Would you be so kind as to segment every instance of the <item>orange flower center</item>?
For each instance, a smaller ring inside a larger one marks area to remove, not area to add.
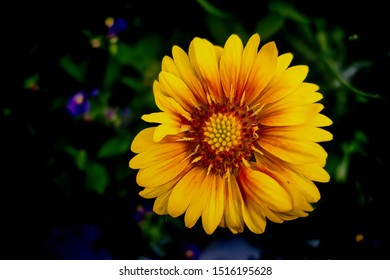
[[[192,119],[190,123],[192,130],[187,133],[186,139],[189,139],[193,147],[191,155],[193,164],[207,169],[214,174],[223,175],[228,173],[235,172],[245,159],[248,161],[252,159],[254,150],[258,150],[258,146],[257,142],[258,138],[259,123],[251,109],[240,106],[213,104],[211,106],[197,110],[191,115]]]

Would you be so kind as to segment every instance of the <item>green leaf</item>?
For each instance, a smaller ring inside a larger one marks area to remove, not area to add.
[[[348,177],[349,170],[351,162],[351,158],[353,154],[359,154],[363,155],[366,154],[366,145],[368,142],[368,138],[366,134],[360,130],[356,130],[354,136],[355,137],[348,142],[341,142],[341,146],[343,153],[342,158],[339,162],[335,170],[334,178],[338,182],[343,183],[347,181]]]
[[[66,152],[71,155],[74,159],[75,165],[81,170],[85,170],[88,159],[88,157],[87,153],[85,149],[82,149],[78,150],[71,146],[66,146],[65,149]]]
[[[114,56],[119,63],[124,65],[128,65],[132,67],[141,73],[144,73],[153,63],[158,57],[161,43],[161,39],[157,35],[153,34],[144,37],[139,40],[133,45],[129,45],[123,42],[117,42],[117,50]]]
[[[145,87],[144,82],[143,84],[142,80],[138,79],[128,76],[124,76],[121,80],[122,83],[135,91],[138,92],[139,92],[146,88]]]
[[[81,83],[84,82],[86,73],[86,68],[87,64],[84,62],[80,64],[79,65],[73,62],[69,55],[62,57],[59,63],[62,68],[72,77],[76,80]]]
[[[278,32],[282,28],[284,24],[284,20],[280,15],[271,13],[272,14],[269,14],[257,23],[255,30],[260,36],[263,41],[268,39]]]
[[[12,111],[10,108],[3,108],[3,116],[6,117],[10,115]]]
[[[318,52],[309,44],[308,40],[303,40],[295,36],[290,35],[286,35],[286,38],[293,48],[307,59],[309,60],[316,61],[318,60]]]
[[[39,78],[39,75],[37,74],[34,75],[24,79],[24,88],[26,89],[30,89],[36,86],[37,86]]]
[[[88,162],[88,166],[86,169],[86,180],[85,185],[88,190],[90,190],[94,191],[99,194],[103,194],[108,186],[109,184],[109,176],[106,168],[102,165],[96,162],[90,161]]]
[[[310,23],[310,19],[304,15],[295,8],[294,8],[292,4],[280,1],[271,1],[269,4],[269,9],[270,11],[278,14],[284,18],[286,19],[290,19],[297,22],[304,24],[306,24]]]
[[[110,139],[105,142],[101,147],[96,155],[100,158],[104,158],[116,156],[124,154],[130,150],[130,136],[128,135],[122,135]]]
[[[87,159],[87,152],[83,149],[78,151],[75,157],[75,163],[80,170],[84,170],[86,165]]]
[[[249,36],[246,31],[245,27],[239,22],[235,20],[227,20],[215,17],[208,15],[206,19],[207,26],[214,39],[213,41],[217,44],[222,45],[225,43],[229,36],[233,33],[237,34],[244,42],[248,40]]]
[[[107,63],[106,70],[103,82],[103,88],[108,90],[109,89],[112,87],[115,82],[119,79],[121,70],[121,66],[115,59],[111,58],[110,58]]]
[[[226,12],[221,10],[209,3],[205,0],[197,0],[198,4],[207,12],[211,15],[221,18],[226,19],[232,18],[232,15]]]
[[[344,183],[347,181],[349,168],[350,166],[350,154],[346,153],[345,150],[348,147],[346,147],[343,142],[341,146],[344,152],[344,154],[340,161],[338,163],[334,171],[334,176],[333,176],[336,182],[340,183]]]
[[[324,58],[323,57],[323,61],[334,76],[337,81],[342,85],[358,96],[362,97],[363,98],[371,98],[384,100],[382,96],[378,94],[368,93],[356,88],[344,79],[339,71],[336,66],[336,63],[330,59]]]

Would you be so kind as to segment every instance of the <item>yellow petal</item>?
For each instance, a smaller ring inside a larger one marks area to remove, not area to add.
[[[271,177],[263,172],[246,167],[243,167],[239,169],[238,179],[240,183],[245,194],[245,200],[246,205],[249,200],[253,200],[256,204],[262,204],[266,205],[270,209],[276,211],[283,212],[291,210],[293,206],[291,198],[288,192],[276,181]]]
[[[262,94],[256,102],[263,104],[267,104],[275,102],[281,99],[289,94],[295,90],[296,90],[306,77],[308,72],[308,67],[303,65],[298,66],[294,66],[289,68],[281,73],[276,81],[272,81],[264,90]]]
[[[155,201],[153,207],[153,211],[157,214],[161,215],[165,215],[168,214],[167,208],[168,202],[171,192],[172,191],[168,191],[158,196]]]
[[[224,97],[222,90],[219,69],[219,61],[217,52],[216,48],[208,41],[204,39],[196,38],[192,41],[193,43],[193,49],[199,72],[206,84],[208,92],[216,99],[219,101],[222,101]]]
[[[318,114],[313,117],[313,118],[308,124],[319,127],[321,127],[329,126],[333,123],[331,119],[322,114]]]
[[[256,165],[259,169],[263,169],[267,165],[267,173],[278,181],[290,194],[293,199],[294,203],[294,208],[299,209],[306,211],[311,211],[312,207],[308,204],[317,202],[320,198],[320,194],[318,189],[313,182],[306,177],[302,174],[295,170],[296,165],[289,165],[279,160],[275,160],[271,161],[265,157],[262,157]]]
[[[199,172],[201,172],[201,176],[196,184],[193,184],[195,194],[194,198],[190,203],[186,212],[185,217],[185,225],[188,227],[192,227],[196,222],[202,214],[206,206],[209,201],[211,192],[210,190],[210,186],[213,185],[214,177],[213,175],[207,175],[207,169],[199,169]],[[210,233],[205,230],[205,232]]]
[[[241,63],[242,57],[243,45],[240,39],[237,35],[231,35],[226,42],[224,48],[222,52],[220,63],[220,69],[221,81],[223,90],[226,97],[229,98],[231,93],[231,99],[233,102],[233,93],[237,90],[237,86],[238,78],[240,74]]]
[[[198,101],[204,104],[208,103],[207,102],[207,98],[201,83],[200,78],[196,74],[196,72],[191,63],[188,56],[180,47],[174,46],[172,49],[172,53],[174,61],[181,75],[182,80],[185,82],[188,87],[193,93]]]
[[[162,185],[172,180],[177,176],[178,176],[186,169],[189,164],[188,153],[181,153],[174,157],[168,158],[164,160],[156,163],[146,168],[140,169],[137,174],[136,179],[138,185],[145,187],[154,187]],[[137,156],[143,156],[141,154]]]
[[[143,168],[169,160],[175,157],[186,157],[189,153],[189,147],[185,143],[179,142],[172,142],[174,143],[154,144],[149,145],[148,150],[142,152],[132,158],[130,162],[130,167],[136,169]]]
[[[242,53],[242,58],[241,69],[239,73],[239,76],[237,84],[236,93],[236,102],[240,102],[243,92],[251,71],[257,55],[260,42],[260,36],[257,34],[253,34],[249,39]]]
[[[284,139],[293,139],[307,141],[319,142],[328,141],[332,140],[333,137],[331,133],[323,129],[315,127],[308,125],[302,125],[298,126],[293,126],[273,127],[269,127],[262,130],[262,135],[266,135],[267,138],[277,137],[280,141],[284,141]]]
[[[181,78],[181,74],[180,71],[172,58],[168,56],[164,56],[162,62],[162,71],[171,73],[172,74],[179,78]]]
[[[299,217],[307,217],[308,215],[308,213],[303,211],[299,209],[294,209],[294,210],[284,213],[277,213],[278,216],[282,219],[286,221],[289,221],[295,219]],[[309,212],[313,211],[311,210],[307,211]]]
[[[208,93],[208,89],[207,84],[200,71],[200,70],[197,59],[194,44],[195,39],[191,41],[189,46],[188,53],[189,62],[195,74],[195,75],[200,82],[204,92],[207,93]]]
[[[227,177],[227,186],[224,190],[225,194],[225,202],[223,220],[223,225],[228,227],[234,234],[238,233],[243,232],[244,228],[244,223],[242,211],[243,198],[242,198],[240,190],[236,180],[236,177],[232,174]]]
[[[305,199],[308,203],[317,203],[321,196],[319,191],[318,189],[312,181],[305,178],[295,173],[289,173],[294,175],[291,177],[293,178],[294,186],[299,190],[302,195],[304,195]],[[306,209],[302,208],[302,210],[306,211],[310,211],[311,207],[308,208],[310,209]],[[299,206],[298,203],[297,206]]]
[[[301,174],[289,169],[285,169],[285,171],[280,173],[285,175],[284,179],[289,181],[284,184],[287,190],[288,189],[290,193],[298,192],[304,195],[305,201],[310,202],[308,203],[313,203],[317,202],[320,198],[320,193],[318,189],[313,182]]]
[[[174,98],[170,97],[163,93],[160,86],[159,82],[155,81],[153,85],[153,91],[156,104],[160,110],[165,112],[182,116],[188,120],[191,120],[191,114],[182,107]]]
[[[166,193],[171,191],[171,190],[177,183],[181,178],[181,176],[178,176],[164,184],[152,187],[145,187],[141,192],[140,190],[139,195],[145,198],[155,198],[160,196]]]
[[[251,105],[252,101],[258,98],[259,96],[274,76],[276,72],[277,60],[278,51],[274,42],[270,42],[261,47],[261,48],[257,55],[251,71],[245,88],[246,104]]]
[[[325,183],[330,181],[330,177],[326,170],[320,165],[318,164],[306,164],[304,165],[295,165],[294,164],[293,169],[297,170],[298,173],[300,173],[308,179],[313,181]]]
[[[259,205],[263,207],[260,208],[261,214],[262,212],[264,216],[271,221],[277,223],[282,223],[284,220],[279,215],[280,212],[272,210],[266,207],[264,206],[266,205]],[[287,213],[294,210],[289,210],[291,211],[284,212],[282,213]]]
[[[296,107],[289,107],[282,109],[269,109],[265,108],[261,113],[260,123],[267,126],[281,126],[300,125],[308,123],[324,108],[322,104],[315,103],[307,105]]]
[[[193,94],[184,82],[184,81],[179,78],[171,73],[162,71],[159,75],[160,89],[167,94],[166,95],[171,97],[180,104],[181,107],[188,112],[192,112],[197,106],[197,102]]]
[[[250,230],[255,233],[260,234],[264,232],[265,231],[266,223],[266,219],[264,215],[260,212],[259,213],[258,205],[256,205],[253,201],[249,200],[244,203],[243,202],[242,208],[243,216],[245,223]]]
[[[137,134],[133,140],[131,146],[131,151],[135,153],[140,153],[145,151],[150,148],[151,145],[154,145],[153,140],[153,136],[155,128],[156,127],[152,127],[144,129]]]
[[[265,156],[256,156],[257,163],[253,165],[261,171],[263,171],[277,181],[289,194],[291,199],[292,199],[294,208],[289,211],[285,211],[282,213],[291,213],[288,215],[294,215],[303,211],[310,211],[313,209],[310,203],[318,201],[320,197],[319,191],[312,181],[308,180],[304,175],[297,172],[291,167],[294,165],[290,165],[280,160],[275,159],[271,160]],[[275,214],[281,213],[280,211]]]
[[[287,162],[295,164],[304,164],[317,163],[323,161],[327,158],[327,154],[323,148],[319,144],[308,141],[299,140],[299,141],[294,140],[290,139],[274,137],[269,137],[265,135],[258,142],[262,148],[274,156]]]
[[[171,135],[176,135],[180,133],[189,129],[189,127],[187,126],[178,127],[177,125],[163,124],[156,127],[153,137],[153,141],[158,142],[165,138],[166,136]]]
[[[202,214],[202,223],[205,230],[207,234],[212,234],[220,223],[223,215],[224,205],[224,190],[226,187],[226,179],[222,178],[216,175],[212,175],[212,179],[211,184],[207,186],[208,190],[207,190],[210,194],[209,200],[206,204]]]
[[[197,187],[204,178],[204,174],[203,170],[195,167],[188,171],[181,179],[176,185],[173,189],[170,197],[168,201],[168,207],[167,209],[169,214],[173,217],[177,217],[181,215],[185,212],[192,201],[197,201],[200,194]]]
[[[276,72],[278,73],[282,72],[287,69],[287,68],[290,64],[293,58],[293,55],[290,53],[286,53],[279,56],[278,55],[277,62],[277,68]]]
[[[292,92],[273,104],[272,103],[272,108],[276,109],[280,109],[288,107],[292,107],[306,105],[314,103],[322,99],[323,97],[322,93],[317,92],[318,86],[314,84],[308,83],[303,82]]]
[[[156,113],[146,114],[141,117],[144,121],[152,123],[160,123],[176,125],[180,125],[181,123],[181,119],[175,115],[165,112],[154,112]]]
[[[182,132],[190,130],[190,126],[183,124],[182,120],[175,115],[169,113],[163,112],[157,112],[155,113],[147,114],[142,116],[143,120],[148,122],[161,123],[161,125],[157,126],[154,132],[153,137],[153,142],[160,142],[165,136],[170,135],[176,135]]]

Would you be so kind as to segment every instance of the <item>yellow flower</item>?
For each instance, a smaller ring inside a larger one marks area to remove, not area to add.
[[[244,47],[237,34],[229,37],[223,48],[216,46],[204,39],[195,37],[190,44],[188,54],[176,45],[172,50],[172,57],[164,56],[162,63],[162,69],[153,87],[155,102],[161,111],[141,116],[144,121],[160,125],[142,130],[133,140],[131,149],[136,155],[129,161],[130,168],[139,169],[136,179],[138,184],[144,188],[139,194],[145,198],[155,198],[153,210],[158,214],[176,217],[184,214],[185,225],[191,229],[200,218],[205,232],[211,235],[218,226],[227,227],[234,233],[244,232],[245,224],[253,233],[264,233],[267,219],[277,223],[305,216],[314,209],[312,205],[320,199],[320,192],[312,181],[329,182],[329,174],[324,170],[327,154],[319,142],[332,140],[332,134],[320,127],[331,125],[332,121],[321,113],[323,105],[316,102],[322,99],[318,85],[304,82],[309,68],[302,65],[289,67],[293,56],[289,53],[279,55],[274,42],[267,43],[259,49],[260,39],[259,34],[253,34]]]

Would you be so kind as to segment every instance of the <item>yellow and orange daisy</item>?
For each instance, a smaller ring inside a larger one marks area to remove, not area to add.
[[[129,161],[130,168],[139,169],[136,179],[138,184],[145,188],[139,193],[143,198],[155,199],[153,209],[155,213],[177,217],[184,214],[185,225],[191,229],[200,218],[205,232],[211,235],[218,226],[229,228],[232,233],[243,232],[245,226],[255,233],[264,233],[267,219],[277,223],[307,216],[321,196],[314,182],[326,182],[330,179],[328,173],[324,170],[327,154],[319,142],[332,140],[332,134],[320,127],[331,126],[332,120],[320,113],[325,106],[317,102],[322,99],[318,86],[304,81],[308,73],[308,67],[303,65],[289,67],[293,57],[291,53],[279,55],[275,42],[269,42],[259,49],[260,36],[254,33],[245,46],[237,35],[231,35],[223,47],[215,46],[207,40],[196,37],[190,43],[188,54],[177,45],[172,48],[172,57],[167,56],[163,58],[161,71],[153,86],[155,102],[161,111],[143,115],[142,120],[159,125],[143,129],[133,140],[131,149],[136,155]]]

